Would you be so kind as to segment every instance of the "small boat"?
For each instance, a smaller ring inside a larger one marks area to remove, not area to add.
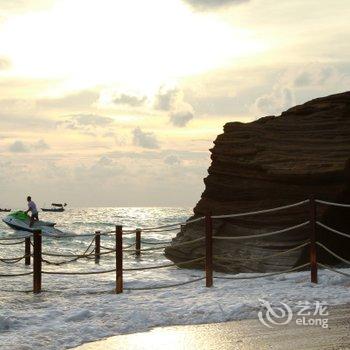
[[[42,208],[40,209],[44,212],[63,212],[65,211],[64,207],[68,205],[66,203],[62,204],[56,203],[52,203],[52,208]]]
[[[55,225],[55,223],[43,221],[39,220],[40,221],[34,221],[33,227],[29,227],[30,222],[30,218],[26,212],[22,211],[17,211],[8,215],[4,218],[2,220],[3,222],[12,228],[16,230],[18,230],[32,232],[35,230],[49,228],[47,227],[53,228]]]
[[[0,208],[0,212],[11,212],[11,209],[7,209],[3,208],[5,209]]]

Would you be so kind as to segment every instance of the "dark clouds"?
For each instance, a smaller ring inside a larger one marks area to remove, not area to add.
[[[76,114],[70,115],[65,117],[65,120],[59,122],[58,125],[64,127],[68,129],[85,131],[85,132],[97,127],[107,127],[113,123],[113,119],[109,117],[99,115],[91,114]]]
[[[184,92],[177,88],[165,90],[166,89],[161,88],[155,98],[155,103],[154,108],[160,110],[169,112],[169,120],[171,124],[177,127],[182,127],[186,126],[188,122],[194,118],[194,110],[191,104],[188,103],[185,99]]]
[[[170,121],[174,126],[181,127],[185,127],[189,121],[193,119],[194,117],[193,113],[188,111],[183,111],[185,112],[176,112],[171,114],[170,117]]]
[[[185,2],[189,4],[194,8],[200,10],[207,10],[214,9],[226,6],[235,5],[246,2],[250,1],[248,0],[184,0]]]
[[[166,111],[168,111],[172,109],[175,104],[179,94],[179,90],[177,89],[171,89],[167,90],[161,89],[158,93],[155,98],[155,108],[159,110]]]
[[[156,149],[160,147],[157,139],[153,132],[146,132],[142,131],[140,127],[138,127],[133,130],[133,144],[140,147],[150,149]]]
[[[128,105],[132,107],[138,107],[144,105],[144,104],[147,100],[147,97],[145,96],[138,96],[125,94],[121,94],[113,99],[113,102],[118,105]]]
[[[24,143],[23,141],[19,140],[14,141],[13,143],[9,145],[8,150],[12,153],[25,153],[33,151],[44,151],[49,149],[51,147],[42,139],[34,143]]]

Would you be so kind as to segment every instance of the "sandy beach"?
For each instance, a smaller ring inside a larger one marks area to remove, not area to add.
[[[223,350],[242,349],[246,350],[261,349],[281,349],[285,350],[306,349],[350,349],[350,305],[330,307],[328,317],[329,327],[325,329],[319,326],[301,326],[293,322],[295,318],[287,325],[268,328],[260,323],[257,319],[198,325],[159,327],[147,332],[116,336],[100,341],[86,344],[74,349],[76,350],[113,350],[117,349],[132,350],[150,349],[155,350],[165,349],[169,350],[198,349]]]

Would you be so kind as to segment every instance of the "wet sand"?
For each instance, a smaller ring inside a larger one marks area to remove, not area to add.
[[[252,350],[279,349],[283,350],[310,349],[350,349],[350,305],[328,308],[329,316],[325,316],[328,320],[329,327],[297,325],[294,318],[288,325],[279,325],[269,328],[261,324],[257,318],[255,319],[212,324],[163,327],[156,328],[146,332],[116,336],[100,341],[86,344],[74,349],[79,350],[149,350],[196,350],[200,349],[211,350]]]

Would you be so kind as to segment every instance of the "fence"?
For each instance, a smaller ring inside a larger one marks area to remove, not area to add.
[[[80,254],[60,254],[43,251],[42,232],[38,230],[25,236],[4,237],[0,238],[0,246],[7,247],[24,244],[24,256],[12,258],[0,258],[0,262],[7,264],[16,264],[23,260],[28,267],[33,260],[33,270],[28,272],[13,274],[0,274],[0,278],[13,277],[20,277],[32,275],[33,283],[33,293],[42,293],[42,275],[87,275],[111,273],[115,273],[115,293],[122,293],[124,289],[123,276],[124,272],[140,271],[166,268],[176,266],[185,266],[197,262],[205,261],[205,277],[197,278],[187,281],[170,285],[151,286],[144,288],[125,288],[129,290],[138,290],[157,289],[175,287],[206,279],[206,287],[212,287],[214,279],[230,279],[234,280],[260,278],[298,271],[310,267],[311,283],[318,283],[318,266],[349,277],[350,275],[344,272],[318,261],[318,248],[322,249],[343,263],[350,265],[350,261],[338,255],[319,241],[317,228],[321,227],[329,232],[350,239],[350,234],[339,231],[317,220],[317,204],[335,207],[350,208],[350,204],[336,203],[314,199],[312,195],[309,199],[296,203],[271,209],[227,215],[213,215],[209,214],[186,222],[133,230],[125,230],[119,225],[115,226],[115,230],[105,232],[97,231],[93,234],[73,235],[60,235],[50,236],[50,238],[93,237],[86,250]],[[213,248],[217,240],[245,240],[269,237],[309,226],[309,239],[298,246],[266,256],[251,259],[261,261],[283,255],[309,246],[309,262],[284,271],[246,276],[214,276],[213,269],[213,261],[223,257],[213,255]],[[205,234],[200,238],[171,245],[172,248],[205,243],[205,255],[184,262],[132,268],[123,268],[123,253],[131,253],[138,257],[144,252],[164,250],[170,242],[159,243],[142,240],[142,235],[153,232],[158,233],[177,231],[188,225],[204,220]],[[270,213],[307,205],[309,209],[309,220],[280,230],[259,234],[236,236],[217,236],[213,234],[213,221],[218,220]],[[59,266],[71,263],[81,259],[93,259],[98,265],[103,255],[115,254],[115,268],[110,270],[77,272],[63,271],[46,271],[42,269],[43,264]],[[108,236],[114,237],[114,249],[101,244],[101,238]],[[135,242],[126,246],[123,245],[123,236],[135,234]],[[59,262],[53,262],[47,259],[51,257],[70,258]],[[155,245],[152,247],[142,248],[142,244]]]

